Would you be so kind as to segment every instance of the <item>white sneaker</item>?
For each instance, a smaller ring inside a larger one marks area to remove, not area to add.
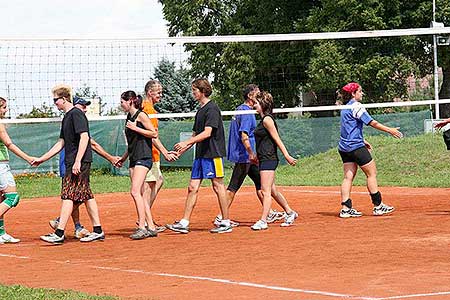
[[[65,236],[64,235],[60,237],[55,233],[51,233],[46,235],[40,236],[40,239],[46,242],[54,244],[63,244],[64,240],[65,240]]]
[[[4,235],[0,235],[0,244],[9,243],[19,243],[20,241],[20,239],[15,238],[10,235],[6,233],[2,234]]]
[[[216,227],[220,227],[222,219],[219,215],[217,216],[216,216],[213,222],[213,223]],[[231,227],[238,227],[240,224],[238,222],[231,220],[230,219],[230,223]]]
[[[268,225],[266,221],[262,220],[258,220],[256,223],[251,226],[251,229],[257,231],[261,230],[265,230],[268,229]]]
[[[280,212],[275,210],[271,210],[268,215],[267,219],[267,223],[272,223],[276,221],[281,220],[284,218],[285,218],[286,213],[284,212]]]
[[[105,237],[105,235],[103,231],[100,233],[92,232],[90,233],[86,236],[80,239],[80,242],[87,242],[100,241],[104,241]]]
[[[285,217],[285,221],[279,226],[283,227],[288,227],[292,225],[297,217],[298,217],[298,213],[294,211],[290,212],[292,213],[286,213]]]
[[[380,205],[373,208],[373,215],[378,216],[389,214],[393,212],[395,210],[394,207],[389,206],[383,203],[380,204]]]
[[[362,213],[353,208],[349,209],[341,209],[339,216],[341,218],[348,218],[361,217],[362,215]]]

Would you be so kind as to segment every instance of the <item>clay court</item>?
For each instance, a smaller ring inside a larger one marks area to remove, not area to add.
[[[184,235],[167,231],[154,238],[137,241],[130,240],[128,236],[132,231],[136,216],[131,198],[127,193],[98,195],[100,212],[107,237],[104,242],[83,244],[72,238],[73,231],[72,224],[67,228],[68,238],[64,245],[54,246],[40,241],[38,236],[50,232],[47,220],[59,214],[59,198],[51,198],[25,200],[6,218],[8,230],[23,241],[17,245],[0,245],[0,261],[3,266],[0,282],[7,285],[18,284],[26,286],[76,290],[94,294],[116,295],[123,299],[374,299],[450,299],[450,189],[381,188],[385,202],[396,207],[396,211],[392,216],[371,217],[371,202],[363,187],[353,188],[354,206],[366,215],[358,219],[338,219],[339,195],[337,187],[282,187],[291,206],[301,214],[294,227],[283,228],[277,223],[262,232],[252,232],[249,226],[259,218],[260,210],[252,188],[246,186],[238,194],[231,211],[232,217],[243,225],[229,234],[214,235],[209,233],[218,205],[210,188],[203,188],[191,222],[191,233]],[[182,216],[186,189],[170,190],[163,189],[153,211],[158,223],[169,223]],[[90,227],[84,208],[82,208],[82,221]]]

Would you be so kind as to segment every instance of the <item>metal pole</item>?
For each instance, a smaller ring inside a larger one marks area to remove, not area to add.
[[[440,119],[439,100],[439,86],[438,69],[438,65],[437,58],[438,60],[437,51],[437,36],[433,34],[433,44],[434,64],[434,92],[436,104],[435,105],[435,117],[436,119]],[[435,19],[436,5],[435,0],[433,0],[433,28],[435,25]]]

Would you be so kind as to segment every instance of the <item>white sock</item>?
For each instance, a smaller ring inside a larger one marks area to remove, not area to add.
[[[189,220],[183,219],[182,218],[179,222],[183,227],[187,227],[189,224]]]
[[[222,225],[226,226],[230,226],[230,219],[222,219],[221,224]]]

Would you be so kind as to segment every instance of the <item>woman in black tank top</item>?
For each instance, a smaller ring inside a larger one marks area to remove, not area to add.
[[[296,164],[296,160],[289,154],[278,133],[278,128],[275,120],[272,115],[273,103],[273,99],[270,93],[266,92],[260,92],[256,98],[256,102],[254,107],[261,117],[261,121],[257,126],[254,131],[256,143],[256,150],[259,163],[259,167],[261,180],[261,187],[263,194],[263,209],[261,219],[256,222],[251,228],[254,230],[263,230],[268,228],[267,221],[267,217],[271,208],[272,196],[285,211],[285,221],[280,225],[284,227],[292,225],[298,215],[295,211],[291,209],[288,203],[284,197],[277,189],[275,185],[275,172],[279,161],[277,151],[279,147],[288,163],[293,166]]]
[[[141,108],[142,104],[142,97],[137,95],[134,91],[127,91],[121,94],[121,106],[124,111],[128,113],[127,118],[125,131],[128,147],[126,151],[122,156],[120,163],[123,163],[129,157],[129,170],[131,182],[131,188],[130,192],[135,204],[138,216],[138,227],[133,234],[129,235],[131,239],[141,239],[156,236],[156,229],[153,220],[148,202],[144,200],[142,192],[145,178],[152,165],[152,139],[157,137],[157,132],[146,114],[142,112]]]

